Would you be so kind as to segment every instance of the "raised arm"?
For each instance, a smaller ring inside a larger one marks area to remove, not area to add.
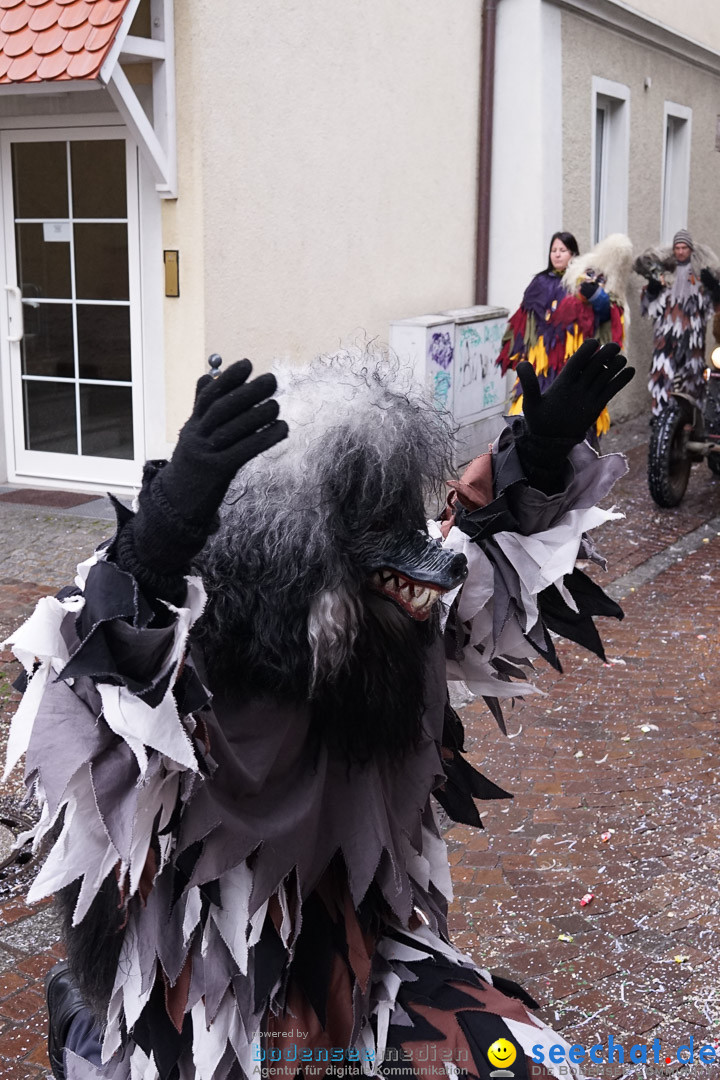
[[[250,381],[251,363],[241,359],[216,379],[207,374],[198,381],[193,412],[181,431],[171,461],[147,463],[137,514],[122,523],[111,553],[118,566],[129,572],[151,595],[180,604],[184,595],[184,577],[194,556],[198,554],[217,527],[217,511],[236,472],[248,461],[287,437],[287,424],[277,419],[276,380],[272,374],[264,374]]]

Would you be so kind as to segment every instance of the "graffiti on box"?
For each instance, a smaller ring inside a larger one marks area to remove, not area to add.
[[[439,408],[450,408],[452,404],[451,390],[452,386],[453,343],[450,332],[436,332],[431,335],[429,346],[429,363],[428,367],[431,391],[435,405]]]
[[[455,356],[455,391],[454,412],[457,420],[470,419],[488,411],[498,411],[498,406],[502,406],[506,398],[505,380],[496,364],[496,359],[499,354],[505,325],[505,319],[494,319],[458,327],[458,338]]]

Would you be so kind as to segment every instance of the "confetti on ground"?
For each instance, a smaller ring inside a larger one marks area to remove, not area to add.
[[[560,933],[557,940],[569,943],[573,942],[574,940],[573,936],[569,934],[565,933]]]

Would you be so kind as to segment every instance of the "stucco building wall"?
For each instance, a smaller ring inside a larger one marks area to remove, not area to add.
[[[648,46],[565,11],[562,20],[563,61],[563,221],[576,235],[582,250],[589,246],[591,225],[591,180],[592,76],[597,76],[629,86],[630,140],[627,230],[637,252],[660,241],[663,169],[664,108],[666,100],[692,108],[690,180],[688,226],[693,235],[720,252],[720,218],[717,212],[717,194],[720,189],[720,154],[715,149],[716,114],[720,111],[720,78]],[[639,315],[640,279],[633,275],[630,293],[631,321],[627,354],[639,373],[614,410],[617,417],[637,412],[649,402],[646,385],[652,346],[650,327]],[[649,88],[645,88],[645,78],[652,80]]]
[[[165,243],[181,248],[182,303],[165,301],[169,434],[186,412],[189,374],[197,374],[208,351],[219,351],[229,361],[247,355],[263,370],[279,355],[306,361],[314,352],[331,350],[357,332],[386,339],[390,320],[471,303],[473,286],[480,7],[474,0],[454,0],[451,17],[445,0],[372,0],[362,5],[339,5],[331,0],[301,6],[270,0],[260,5],[230,0],[177,0],[176,45],[180,149],[179,202],[165,209]],[[234,32],[218,34],[223,23]]]
[[[632,0],[631,7],[651,19],[661,23],[712,49],[720,50],[720,7],[715,0],[685,0],[681,3],[677,0]]]

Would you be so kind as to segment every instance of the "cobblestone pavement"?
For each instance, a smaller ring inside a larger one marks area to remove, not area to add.
[[[627,618],[621,623],[606,621],[602,630],[610,662],[608,667],[569,644],[558,647],[565,674],[544,670],[539,683],[549,696],[518,703],[508,716],[509,739],[502,736],[484,707],[475,703],[463,709],[471,757],[488,776],[515,793],[514,801],[481,804],[485,831],[455,826],[447,833],[456,897],[450,916],[454,940],[481,964],[524,983],[542,1006],[541,1015],[569,1040],[587,1047],[612,1037],[625,1047],[626,1063],[588,1075],[643,1076],[643,1066],[627,1064],[631,1045],[660,1039],[663,1060],[693,1036],[697,1048],[720,1039],[720,811],[715,787],[719,754],[720,675],[713,665],[718,649],[720,525],[720,485],[703,465],[694,468],[688,497],[677,511],[660,511],[650,502],[645,483],[645,449],[636,424],[627,428],[631,470],[612,493],[626,519],[594,534],[611,567],[604,581],[617,581]],[[38,1080],[46,1075],[42,978],[61,952],[49,907],[29,909],[22,899],[32,867],[12,866],[0,880],[0,1076],[5,1080]],[[6,504],[0,506],[0,635],[4,635],[31,610],[36,598],[72,579],[74,565],[108,534],[109,523]],[[16,696],[8,685],[19,669],[6,652],[0,659],[0,737],[3,741]],[[16,816],[21,785],[16,773],[0,798],[0,830]],[[686,1072],[717,1080],[720,1066],[698,1066]],[[651,578],[636,586],[631,583],[653,557]],[[623,445],[623,428],[613,433],[613,448]],[[583,908],[579,900],[590,891],[595,898]]]

